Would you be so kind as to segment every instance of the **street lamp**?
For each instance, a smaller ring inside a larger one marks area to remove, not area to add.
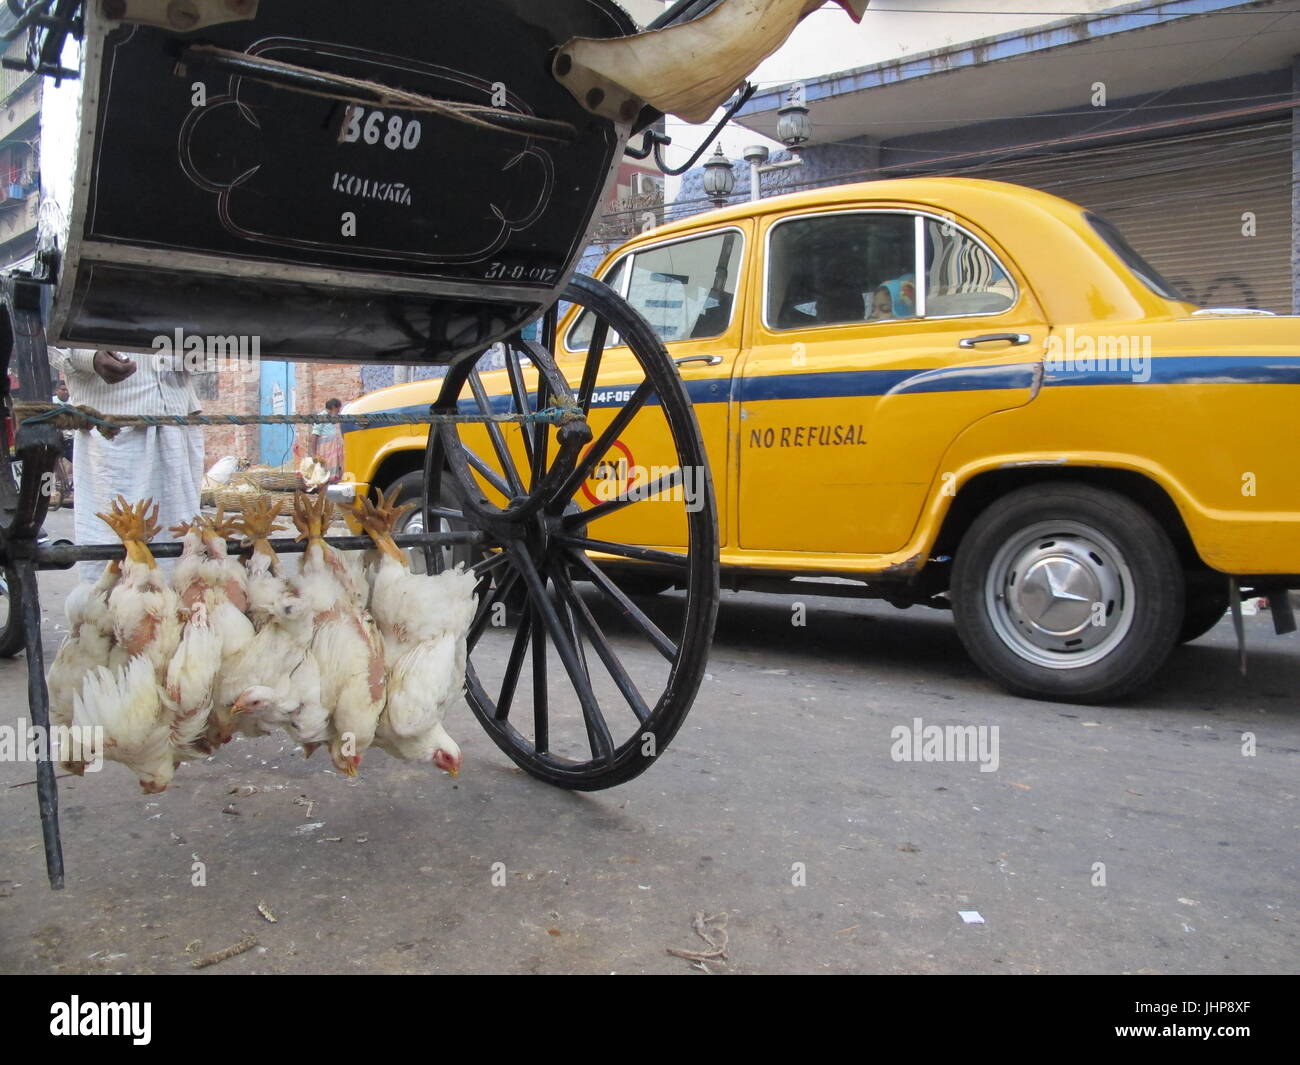
[[[755,201],[761,198],[761,178],[764,173],[800,166],[803,162],[796,150],[811,139],[813,128],[805,98],[805,88],[803,83],[794,83],[787,94],[786,102],[778,109],[777,136],[793,154],[791,158],[774,163],[768,163],[769,153],[766,147],[758,145],[745,148],[744,157],[751,167],[750,200]]]
[[[812,124],[804,95],[804,86],[798,82],[789,92],[786,103],[778,109],[777,137],[788,148],[793,150],[807,142],[812,137]]]
[[[703,188],[704,192],[717,208],[724,206],[735,187],[735,177],[732,163],[725,157],[719,143],[712,156],[704,163]]]

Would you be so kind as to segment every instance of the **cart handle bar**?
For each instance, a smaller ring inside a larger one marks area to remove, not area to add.
[[[12,540],[7,546],[11,560],[30,558],[40,569],[68,569],[81,561],[113,561],[125,558],[125,548],[121,543],[81,545],[62,543],[39,547],[31,541]],[[484,542],[485,535],[477,530],[398,534],[392,537],[399,547],[444,546],[450,544],[478,544]],[[325,537],[326,543],[339,550],[368,550],[374,548],[374,543],[369,536]],[[178,558],[185,546],[181,541],[164,542],[148,544],[151,554],[156,558]],[[272,540],[276,554],[304,553],[308,542],[286,539]],[[236,554],[249,546],[241,541],[229,541],[226,548]]]

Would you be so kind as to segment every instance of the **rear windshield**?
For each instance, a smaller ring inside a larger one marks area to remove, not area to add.
[[[1182,302],[1193,302],[1179,292],[1148,262],[1130,245],[1115,225],[1097,214],[1085,212],[1086,219],[1107,244],[1145,285],[1162,298]]]

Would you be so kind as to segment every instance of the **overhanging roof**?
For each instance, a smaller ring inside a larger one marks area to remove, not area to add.
[[[1094,16],[1077,17],[944,49],[804,80],[814,125],[814,144],[864,137],[882,139],[1016,116],[1063,110],[1089,110],[1092,84],[1104,81],[1109,99],[1133,98],[1177,86],[1229,79],[1289,67],[1300,50],[1300,4],[1295,0],[1176,0],[1170,3],[1137,3]],[[757,93],[735,121],[776,140],[777,108],[785,101],[788,85]]]

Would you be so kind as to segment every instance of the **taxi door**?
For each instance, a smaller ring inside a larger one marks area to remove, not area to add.
[[[1027,286],[984,240],[954,220],[901,209],[844,209],[773,219],[762,233],[766,266],[755,308],[753,338],[737,380],[739,544],[744,551],[883,554],[903,548],[912,533],[949,443],[967,426],[988,414],[1025,404],[1036,394],[1049,327]]]
[[[741,344],[742,324],[739,304],[753,224],[749,219],[635,248],[614,263],[602,277],[646,318],[665,345],[687,387],[701,429],[719,504],[720,541],[726,545],[728,532],[723,501],[727,498],[728,420],[731,382]],[[579,505],[592,506],[659,480],[677,463],[666,423],[656,406],[648,406],[631,424],[580,491]],[[699,471],[684,471],[682,491],[664,494],[665,506],[651,499],[602,518],[591,528],[591,536],[656,547],[684,547],[687,539],[683,503],[698,486]],[[628,349],[610,340],[603,357],[589,418],[593,434],[598,437],[644,376]],[[591,318],[583,315],[570,324],[561,345],[561,368],[576,386],[581,373],[591,333]]]

